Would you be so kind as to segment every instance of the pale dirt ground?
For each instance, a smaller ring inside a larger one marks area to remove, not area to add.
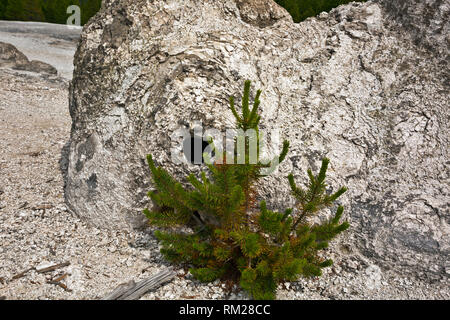
[[[168,266],[159,253],[159,247],[150,229],[128,233],[105,231],[88,225],[67,211],[63,195],[63,170],[65,166],[65,146],[70,136],[71,119],[69,115],[67,82],[64,78],[45,79],[39,75],[0,69],[0,298],[13,299],[96,299],[106,295],[120,283],[149,277]],[[332,250],[328,254],[336,260],[336,266],[329,269],[320,279],[300,280],[279,287],[277,299],[450,299],[449,284],[444,282],[431,283],[380,269],[369,261],[355,261],[346,256],[334,257]],[[146,295],[142,299],[244,299],[248,297],[238,289],[229,294],[225,291],[220,283],[202,284],[194,280],[181,269],[175,269],[178,275],[173,281]],[[13,277],[24,271],[47,264],[69,262],[70,265],[42,275],[33,269],[17,279]],[[48,282],[62,275],[64,288]],[[71,65],[59,66],[59,70],[70,70]],[[47,57],[45,61],[51,63],[53,57]],[[2,37],[0,24],[0,41],[6,41]]]

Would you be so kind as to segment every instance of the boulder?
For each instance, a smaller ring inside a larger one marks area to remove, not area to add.
[[[75,72],[70,87],[70,114],[73,119],[65,195],[70,210],[95,225],[115,229],[128,229],[142,226],[145,220],[141,209],[152,206],[145,194],[152,188],[145,157],[150,152],[159,166],[163,166],[181,180],[190,172],[199,173],[201,165],[175,163],[171,151],[181,142],[174,138],[180,128],[214,128],[222,132],[235,125],[228,104],[229,95],[239,97],[246,79],[253,80],[253,95],[257,88],[263,89],[261,109],[263,130],[269,135],[279,129],[280,137],[291,141],[290,153],[278,170],[264,180],[259,189],[259,197],[266,199],[270,207],[280,209],[292,204],[286,177],[292,171],[298,181],[305,181],[305,170],[309,167],[316,171],[323,156],[332,159],[329,173],[330,189],[345,185],[350,189],[341,199],[352,228],[334,249],[347,252],[385,268],[434,280],[449,278],[449,200],[448,142],[449,138],[448,67],[443,56],[448,54],[448,5],[439,0],[417,1],[412,0],[351,3],[295,25],[285,10],[270,0],[149,1],[143,0],[110,0],[104,2],[101,11],[84,27],[75,57]],[[279,147],[274,135],[266,152],[273,155]],[[428,18],[416,19],[423,11]]]
[[[13,45],[8,43],[0,42],[0,67],[7,68],[12,68],[18,66],[25,65],[29,62],[26,56],[14,46]]]
[[[41,61],[35,60],[29,61],[27,57],[19,50],[13,45],[8,43],[0,42],[0,67],[32,72],[43,74],[53,75],[57,75],[57,70],[51,65]]]
[[[51,65],[41,61],[36,60],[32,60],[27,63],[22,65],[18,65],[13,69],[28,71],[43,74],[53,75],[57,75],[57,69]]]

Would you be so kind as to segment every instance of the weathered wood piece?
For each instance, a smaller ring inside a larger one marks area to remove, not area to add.
[[[48,282],[47,280],[47,283],[57,285],[64,289],[64,290],[68,292],[72,292],[72,290],[70,289],[64,284],[58,281],[49,280]]]
[[[107,296],[102,299],[103,300],[116,300],[134,288],[135,288],[136,284],[133,280],[132,280],[127,283],[120,284],[116,289]]]
[[[14,280],[24,277],[26,273],[34,269],[34,267],[30,267],[32,268],[29,268],[23,271],[18,274],[14,275],[12,278],[12,280]]]
[[[56,270],[60,268],[62,268],[70,265],[70,262],[65,262],[63,263],[54,265],[41,269],[36,268],[36,271],[39,273],[44,273]]]
[[[108,295],[101,300],[137,300],[147,292],[158,287],[163,284],[172,280],[175,276],[175,272],[171,269],[166,269],[151,277],[147,279],[140,281],[136,283],[132,280],[127,283],[121,284],[113,291]]]

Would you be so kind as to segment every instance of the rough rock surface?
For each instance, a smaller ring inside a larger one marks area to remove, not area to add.
[[[150,188],[149,175],[144,159],[147,153],[152,153],[158,164],[162,165],[180,178],[199,170],[199,166],[174,164],[171,160],[172,133],[182,125],[193,126],[196,121],[202,121],[204,127],[222,130],[233,126],[233,119],[227,103],[228,96],[240,94],[245,79],[253,80],[254,88],[262,88],[262,121],[266,130],[279,129],[282,136],[291,142],[290,153],[278,172],[266,179],[260,193],[272,207],[284,207],[288,202],[287,173],[292,172],[302,181],[307,166],[317,170],[321,157],[331,157],[330,184],[333,189],[344,184],[350,188],[342,200],[352,230],[332,249],[341,254],[351,254],[355,260],[380,266],[384,271],[393,270],[426,279],[448,281],[450,272],[449,259],[449,226],[448,129],[449,107],[448,66],[442,57],[448,55],[448,7],[442,0],[404,1],[353,3],[297,24],[276,4],[262,5],[262,1],[206,0],[175,1],[112,0],[105,2],[102,11],[85,26],[75,58],[75,71],[70,90],[70,113],[73,120],[65,195],[69,209],[98,227],[125,229],[142,225],[142,208],[150,205],[145,192]],[[427,18],[415,19],[423,13]]]
[[[448,56],[450,45],[450,25],[448,21],[450,20],[450,3],[445,0],[399,0],[395,1],[383,1],[382,5],[386,7],[390,17],[394,19],[410,32],[415,42],[426,47],[443,56],[444,58]]]

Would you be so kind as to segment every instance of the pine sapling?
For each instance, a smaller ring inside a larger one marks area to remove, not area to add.
[[[281,212],[269,210],[265,201],[256,203],[259,179],[268,173],[264,169],[276,166],[286,158],[290,144],[285,140],[279,156],[268,162],[260,161],[259,126],[261,118],[258,112],[261,91],[258,90],[250,108],[250,81],[245,81],[241,112],[237,110],[234,99],[230,97],[230,109],[236,120],[238,134],[235,139],[235,146],[244,141],[245,148],[243,153],[235,149],[234,153],[220,152],[216,149],[214,162],[204,161],[208,170],[197,177],[191,173],[187,179],[192,187],[186,189],[165,170],[155,165],[151,154],[147,158],[155,190],[147,193],[159,210],[143,210],[151,224],[161,227],[154,233],[162,245],[161,253],[170,261],[190,266],[190,272],[200,281],[209,282],[218,279],[235,281],[255,299],[275,299],[277,284],[284,281],[294,281],[300,276],[320,276],[322,268],[331,266],[332,260],[320,258],[319,252],[328,246],[329,241],[349,227],[347,222],[340,223],[344,207],[339,206],[334,217],[320,224],[310,224],[310,218],[323,208],[332,206],[337,199],[347,190],[343,187],[333,194],[327,194],[325,181],[329,160],[323,158],[321,169],[316,176],[308,169],[309,182],[304,189],[296,185],[292,173],[288,178],[292,194],[296,201],[296,205]],[[249,130],[254,130],[256,137],[256,151],[257,161],[253,164],[250,150],[252,141],[244,133]],[[164,228],[177,225],[188,225],[193,227],[193,233],[183,233]]]

